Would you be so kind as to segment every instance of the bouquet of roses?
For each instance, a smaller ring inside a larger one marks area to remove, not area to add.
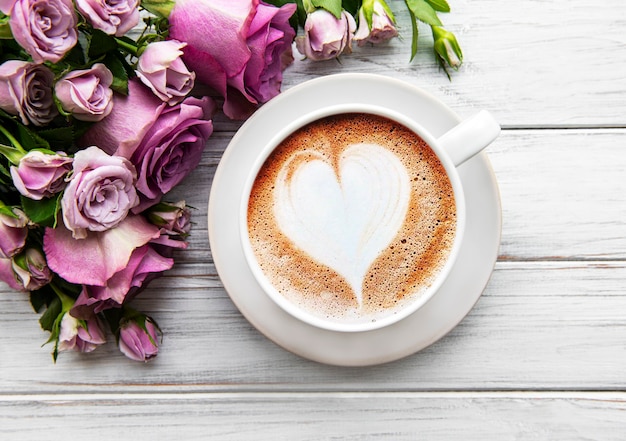
[[[310,60],[332,59],[351,50],[352,41],[376,43],[397,36],[393,15],[384,0],[274,0],[267,3],[257,0],[0,0],[0,280],[18,291],[28,292],[34,310],[41,312],[40,325],[49,332],[55,361],[60,351],[90,352],[106,341],[105,323],[115,337],[122,352],[131,359],[146,361],[158,353],[161,332],[154,319],[128,305],[154,279],[173,266],[174,251],[185,249],[190,228],[190,211],[183,201],[167,201],[167,194],[194,169],[213,130],[212,119],[219,101],[226,116],[241,120],[280,92],[284,69],[293,61],[292,44]],[[406,0],[414,25],[414,56],[418,19],[432,25],[436,55],[453,67],[459,67],[462,55],[454,36],[441,28],[436,11],[448,11],[446,0]],[[198,82],[209,86],[215,99],[196,95]]]

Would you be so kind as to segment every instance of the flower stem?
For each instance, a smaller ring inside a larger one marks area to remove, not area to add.
[[[61,302],[63,311],[69,311],[72,307],[73,306],[75,301],[70,297],[61,291],[61,290],[55,283],[51,282],[49,285],[55,293]]]
[[[119,38],[115,38],[115,40],[118,46],[127,52],[135,56],[139,56],[139,48],[134,45],[123,40]]]

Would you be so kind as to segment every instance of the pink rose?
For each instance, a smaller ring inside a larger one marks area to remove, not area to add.
[[[174,262],[171,258],[163,257],[148,244],[133,250],[126,266],[109,278],[104,286],[84,285],[82,290],[72,309],[72,314],[80,318],[112,308],[118,308],[136,295],[153,279],[172,267]]]
[[[28,219],[25,213],[19,208],[4,206],[0,201],[0,258],[8,258],[12,257],[21,251],[25,244],[28,233]]]
[[[318,9],[308,15],[304,27],[304,36],[300,36],[296,38],[296,46],[299,52],[304,55],[309,59],[316,61],[326,60],[336,58],[343,53],[350,53],[353,34],[356,28],[356,24],[351,14],[344,10],[340,19],[338,19],[331,13],[323,9]]]
[[[67,228],[72,231],[74,238],[78,239],[87,237],[87,231],[102,231],[112,229],[125,219],[131,208],[135,207],[139,202],[135,189],[136,173],[132,164],[125,158],[118,156],[110,156],[98,148],[92,146],[75,154],[71,179],[63,195],[61,202],[64,223]]]
[[[215,103],[209,98],[197,99],[189,96],[181,104],[169,106],[162,102],[147,88],[137,81],[130,81],[128,96],[115,95],[114,100],[115,111],[102,121],[91,128],[81,140],[85,144],[96,143],[106,152],[127,158],[132,162],[138,171],[137,188],[141,197],[141,204],[132,211],[138,212],[156,203],[198,165],[207,140],[213,130],[211,118],[215,111]]]
[[[157,97],[170,105],[179,104],[189,93],[194,85],[195,73],[189,71],[181,58],[183,54],[182,49],[186,44],[173,40],[150,43],[138,59],[137,75],[145,85],[149,87]]]
[[[73,160],[64,153],[50,154],[35,150],[31,150],[19,162],[18,166],[11,166],[10,170],[13,182],[17,190],[23,195],[34,200],[40,200],[51,196],[63,190],[67,184],[65,178],[70,171]]]
[[[44,65],[15,60],[10,60],[0,65],[0,108],[10,114],[19,116],[23,124],[27,125],[31,123],[38,126],[42,126],[51,122],[58,113],[54,104],[52,88],[54,79],[54,73]]]
[[[0,257],[0,281],[4,282],[11,288],[17,291],[24,291],[24,287],[16,279],[15,274],[13,270],[13,263],[12,259],[8,258]]]
[[[119,348],[121,352],[129,358],[133,360],[146,362],[157,356],[159,343],[158,328],[150,317],[142,316],[132,320],[130,320],[122,324],[119,331]]]
[[[61,224],[54,228],[46,228],[43,242],[45,252],[50,269],[68,282],[80,285],[105,286],[112,277],[129,266],[129,262],[135,250],[147,244],[152,240],[160,237],[159,228],[147,222],[142,216],[130,214],[115,228],[101,232],[88,232],[86,238],[78,240],[73,238],[72,233]]]
[[[376,44],[398,36],[398,32],[395,26],[395,20],[392,12],[387,4],[382,0],[373,0],[368,4],[371,8],[367,13],[371,13],[371,27],[367,20],[365,8],[361,7],[359,11],[359,23],[358,28],[354,36],[354,39],[360,47],[368,43]]]
[[[15,276],[16,281],[21,284],[24,290],[29,291],[37,290],[46,285],[52,280],[52,274],[47,264],[45,257],[41,251],[35,248],[29,248],[23,253],[13,257],[13,262],[12,266]]]
[[[67,311],[61,320],[59,334],[58,351],[67,351],[91,352],[100,345],[104,344],[106,340],[101,322],[96,316],[92,316],[84,320],[84,325],[80,323],[78,319],[74,317]]]
[[[112,98],[113,92],[110,87],[113,81],[113,76],[109,69],[103,64],[99,63],[93,65],[90,69],[73,71],[65,75],[56,83],[55,88],[56,96],[64,110],[71,113],[76,119],[90,122],[99,121],[106,117],[111,111],[113,107]]]
[[[78,9],[81,13],[93,27],[102,31],[110,35],[122,36],[138,24],[140,16],[139,13],[139,0],[76,0],[76,4]]]
[[[13,3],[9,21],[12,33],[15,39],[28,53],[36,63],[42,63],[48,61],[55,63],[61,60],[65,55],[77,43],[77,35],[76,26],[77,20],[72,0],[18,0]]]
[[[282,72],[291,61],[291,46],[295,33],[288,20],[296,10],[296,5],[290,2],[279,8],[264,3],[258,0],[177,0],[170,15],[170,37],[188,44],[184,49],[184,61],[197,75],[197,79],[214,89],[225,98],[224,113],[231,118],[243,119],[253,112],[258,104],[266,102],[279,93],[282,81]]]

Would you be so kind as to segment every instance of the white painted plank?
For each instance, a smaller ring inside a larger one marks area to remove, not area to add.
[[[222,288],[211,265],[180,265],[176,271],[179,276],[159,278],[133,305],[157,318],[165,333],[162,354],[146,366],[125,360],[112,342],[90,354],[62,354],[56,366],[51,363],[49,347],[39,348],[47,336],[40,330],[26,300],[15,293],[0,292],[0,391],[7,393],[69,392],[111,390],[127,391],[166,388],[189,390],[300,390],[489,390],[558,389],[625,390],[626,382],[623,369],[626,358],[626,263],[602,263],[500,262],[483,296],[468,317],[444,339],[419,353],[397,362],[369,368],[340,368],[322,365],[302,359],[276,346],[255,330],[238,312]]]
[[[626,431],[626,393],[593,393],[484,394],[398,393],[393,394],[365,393],[332,394],[326,393],[274,394],[157,394],[138,396],[128,395],[0,397],[0,431],[7,440],[39,440],[45,432],[45,439],[62,441],[79,437],[96,441],[113,439],[198,440],[334,440],[391,439],[395,441],[423,439],[434,440],[536,440],[567,441],[588,440],[621,441]]]

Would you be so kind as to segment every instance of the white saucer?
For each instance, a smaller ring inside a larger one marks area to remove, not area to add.
[[[242,314],[265,336],[284,348],[303,357],[326,364],[349,366],[365,366],[393,361],[412,354],[430,345],[448,333],[468,314],[485,288],[497,259],[501,229],[501,207],[497,183],[486,154],[479,154],[458,168],[464,186],[467,209],[466,233],[458,258],[447,280],[429,302],[412,315],[390,326],[367,332],[340,332],[324,330],[299,321],[275,304],[261,289],[246,266],[238,229],[238,218],[244,183],[257,153],[272,136],[288,123],[320,106],[355,102],[388,107],[416,120],[437,137],[458,124],[460,118],[438,100],[416,87],[391,78],[368,74],[338,74],[315,79],[291,88],[260,108],[239,130],[224,153],[213,180],[208,211],[209,240],[216,268],[227,292]]]

